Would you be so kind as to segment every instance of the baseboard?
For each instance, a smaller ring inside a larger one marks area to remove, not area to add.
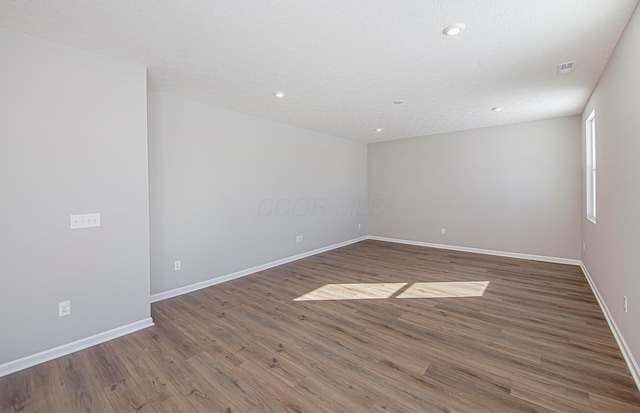
[[[128,334],[154,325],[151,317],[145,319],[88,337],[69,343],[31,355],[0,365],[0,378],[10,374],[75,352]]]
[[[342,242],[299,254],[271,262],[254,267],[218,277],[197,283],[174,289],[164,292],[151,295],[150,299],[152,303],[185,294],[215,285],[236,279],[275,267],[318,254],[359,242],[367,239],[367,236],[361,237]]]
[[[575,265],[581,265],[581,260],[573,259],[527,254],[483,249],[450,245],[407,240],[375,236],[369,236],[368,239],[389,242],[428,247],[481,254],[530,260],[564,264]]]
[[[580,266],[597,300],[600,306],[615,339],[621,351],[626,363],[638,389],[640,390],[640,369],[623,336],[617,326],[610,312],[595,283],[585,265],[581,261]]]

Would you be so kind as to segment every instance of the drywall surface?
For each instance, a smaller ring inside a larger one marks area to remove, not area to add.
[[[0,72],[0,263],[0,365],[46,350],[145,319],[150,316],[149,291],[148,184],[146,121],[146,72],[145,68],[0,27],[0,54],[2,61]],[[70,214],[101,213],[101,227],[70,230]],[[71,316],[58,317],[58,302],[71,300]]]
[[[580,258],[580,117],[575,116],[373,144],[368,149],[370,213],[370,235],[457,246],[572,259]],[[441,228],[446,228],[446,235],[441,235]]]
[[[160,92],[149,91],[149,142],[151,229],[151,292],[156,294],[208,280],[337,243],[367,235],[367,149],[365,144],[299,128]],[[174,261],[181,261],[181,271],[174,271]],[[298,235],[303,235],[303,243],[295,242]]]
[[[586,219],[586,199],[581,203],[583,236],[586,248],[582,259],[635,359],[640,359],[640,277],[640,79],[640,13],[637,9],[629,23],[583,114],[583,126],[592,110],[596,111],[596,134],[597,182],[596,203],[597,215],[595,225]],[[626,294],[628,298],[628,313],[623,312],[623,298]],[[583,132],[583,155],[585,149]]]

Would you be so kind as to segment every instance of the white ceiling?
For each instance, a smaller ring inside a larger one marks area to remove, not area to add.
[[[1,0],[0,9],[1,25],[147,66],[152,89],[190,96],[213,104],[337,136],[369,142],[396,139],[576,114],[580,113],[605,66],[638,0],[217,0]],[[462,21],[467,29],[453,38],[442,34],[443,27]],[[572,74],[556,76],[556,64],[576,60]],[[287,93],[281,100],[272,94],[279,89]],[[490,110],[498,105],[506,108],[500,112]],[[393,100],[405,100],[403,105],[394,105]]]

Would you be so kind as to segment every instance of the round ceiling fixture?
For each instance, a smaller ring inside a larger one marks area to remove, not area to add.
[[[461,23],[456,23],[451,25],[450,25],[443,29],[443,34],[447,35],[448,36],[454,36],[459,34],[466,28],[465,24]]]
[[[498,106],[500,107],[494,107],[490,110],[497,112],[501,111],[505,108],[502,106]]]
[[[377,128],[376,127],[375,132],[380,132],[384,129],[380,128]]]
[[[274,93],[274,97],[275,96],[278,98],[283,98],[285,95],[285,93],[281,91],[278,91]]]

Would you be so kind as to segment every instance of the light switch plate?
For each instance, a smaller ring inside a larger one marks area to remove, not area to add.
[[[77,229],[95,227],[100,227],[100,213],[96,213],[92,214],[70,215],[70,229]]]

